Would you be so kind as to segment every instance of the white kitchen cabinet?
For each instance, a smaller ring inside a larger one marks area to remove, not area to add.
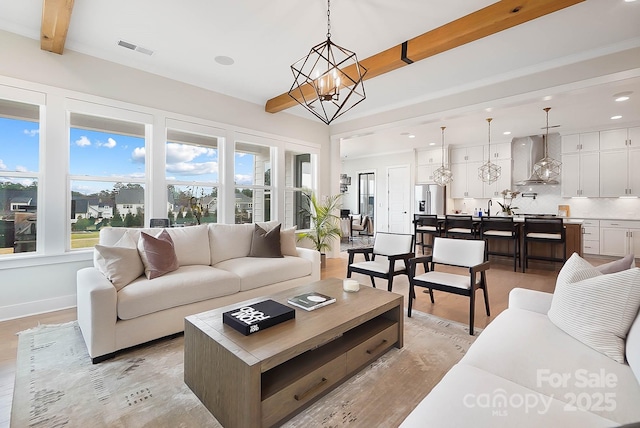
[[[470,146],[472,147],[451,148],[451,154],[450,158],[452,164],[470,162],[482,162],[484,153],[484,146]]]
[[[600,156],[598,152],[577,152],[579,153],[565,154],[562,155],[562,169],[561,173],[562,197],[596,197],[600,196],[600,177],[599,173],[600,165]]]
[[[640,173],[638,165],[640,165],[640,147],[615,150],[603,151],[600,152],[600,197],[640,196]]]
[[[502,197],[501,192],[506,189],[511,189],[511,179],[512,159],[496,159],[491,162],[501,167],[501,175],[496,182],[489,184],[483,182],[483,194],[484,198],[495,198]]]
[[[442,161],[442,148],[426,150],[416,150],[416,160],[418,165],[437,164],[440,166]]]
[[[640,148],[640,127],[634,128],[627,128],[604,131],[600,131],[600,150],[608,150],[623,149],[630,146],[629,142],[632,141],[632,145]]]
[[[511,159],[511,142],[507,143],[501,143],[493,144],[489,147],[488,145],[484,146],[483,161],[489,159],[493,162],[499,159]]]
[[[453,178],[451,185],[451,198],[483,198],[483,182],[478,177],[478,169],[482,164],[482,162],[469,162],[467,163],[462,163],[452,164],[451,167]]]
[[[425,184],[434,182],[434,171],[442,165],[442,160],[443,152],[441,147],[437,149],[423,150],[416,150],[415,159],[416,157],[416,175],[415,180],[416,184]],[[447,150],[445,149],[444,154],[446,163]]]
[[[621,256],[631,254],[640,253],[640,221],[627,221],[629,220],[616,221],[602,220],[600,223],[600,255]]]
[[[575,153],[593,151],[598,151],[600,147],[600,132],[589,132],[591,133],[586,133],[566,135],[562,136],[562,154]]]
[[[416,184],[434,183],[434,174],[435,170],[441,166],[441,162],[437,164],[418,165],[416,169]]]
[[[583,239],[583,253],[588,254],[600,254],[600,220],[584,220],[582,225]]]

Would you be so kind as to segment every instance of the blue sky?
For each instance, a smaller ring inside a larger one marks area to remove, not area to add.
[[[137,178],[143,178],[145,173],[144,157],[145,153],[143,138],[72,128],[70,132],[70,174],[99,176],[107,178],[118,176]],[[38,159],[39,127],[38,123],[12,119],[0,118],[0,176],[3,171],[36,172],[38,168]],[[167,161],[166,176],[168,180],[218,182],[218,151],[215,149],[189,145],[169,143],[167,147]],[[237,184],[251,184],[253,180],[253,155],[236,154],[235,158],[236,180]],[[74,190],[84,193],[98,191],[106,186],[102,183],[85,182],[73,182]]]

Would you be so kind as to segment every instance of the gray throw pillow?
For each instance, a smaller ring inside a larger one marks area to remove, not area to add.
[[[618,272],[629,269],[631,268],[634,261],[634,254],[628,254],[624,258],[603,264],[595,267],[598,271],[604,274],[609,274]]]
[[[281,224],[272,229],[268,232],[258,225],[255,224],[249,257],[278,258],[283,257],[281,249],[280,237],[281,235],[280,228],[281,230]]]

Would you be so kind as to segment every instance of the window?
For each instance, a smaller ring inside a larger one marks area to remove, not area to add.
[[[290,227],[295,225],[299,229],[308,229],[310,226],[310,219],[303,211],[303,204],[307,204],[303,192],[310,192],[312,188],[312,170],[311,155],[307,153],[301,154],[290,151],[285,151],[285,226]]]
[[[38,182],[39,172],[39,153],[40,143],[39,106],[6,100],[0,100],[0,254],[27,253],[36,251],[37,233]]]
[[[166,156],[166,173],[168,198],[167,215],[171,225],[187,225],[218,222],[218,187],[219,177],[218,164],[219,160],[218,143],[218,138],[212,136],[193,133],[171,129],[167,129]]]
[[[71,249],[92,247],[98,242],[100,229],[105,226],[120,227],[143,227],[145,223],[145,124],[76,113],[70,113],[70,154],[69,163],[71,198]]]
[[[236,146],[234,158],[235,184],[235,223],[250,223],[271,220],[271,208],[272,182],[271,178],[272,172],[271,151],[270,147],[257,145],[248,143],[236,142]]]

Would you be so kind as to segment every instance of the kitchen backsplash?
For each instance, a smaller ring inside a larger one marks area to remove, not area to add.
[[[640,199],[610,198],[562,198],[560,194],[561,190],[560,186],[537,185],[529,187],[520,187],[516,190],[526,193],[537,193],[536,198],[524,197],[520,194],[511,202],[512,206],[518,207],[515,212],[521,214],[557,214],[558,205],[570,205],[570,217],[583,218],[626,219],[640,220]],[[459,210],[473,214],[475,208],[482,208],[483,212],[486,210],[488,199],[455,199],[453,209],[448,209],[449,213]],[[493,204],[491,210],[493,215],[501,209],[497,202],[503,203],[502,197],[498,198],[492,198]]]

